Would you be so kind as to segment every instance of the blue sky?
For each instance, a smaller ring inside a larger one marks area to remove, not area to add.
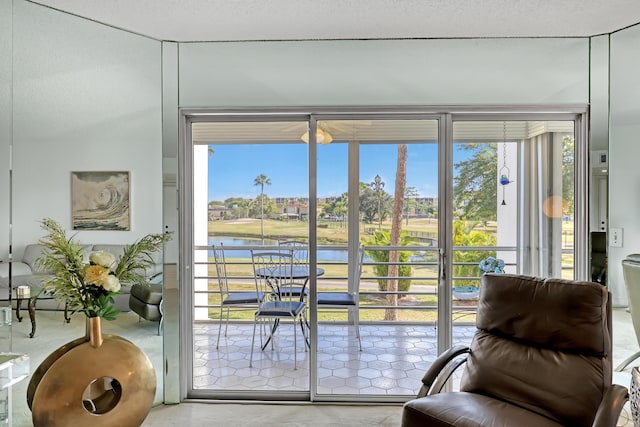
[[[265,186],[265,193],[270,197],[306,197],[308,191],[307,144],[273,144],[257,145],[213,145],[214,153],[209,159],[209,200],[224,200],[230,197],[254,198],[260,194],[260,187],[254,185],[255,178],[261,174],[267,175],[272,184]],[[318,197],[337,196],[347,191],[347,144],[333,143],[328,145],[318,145]],[[420,197],[437,196],[437,144],[408,144],[407,186],[416,188]],[[360,145],[360,182],[371,182],[377,173],[385,184],[384,189],[391,194],[394,190],[397,150],[397,144]]]

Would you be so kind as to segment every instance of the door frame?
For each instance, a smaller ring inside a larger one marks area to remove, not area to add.
[[[451,281],[453,269],[452,261],[453,200],[453,123],[460,121],[499,121],[524,120],[575,121],[575,225],[574,257],[575,279],[588,280],[589,174],[588,106],[584,105],[546,106],[458,106],[317,108],[313,107],[245,109],[194,109],[184,108],[179,110],[179,143],[177,160],[178,180],[178,283],[180,305],[165,305],[165,316],[179,319],[180,326],[178,335],[165,335],[165,364],[179,365],[179,370],[165,370],[165,383],[179,384],[181,400],[193,399],[193,323],[192,310],[179,307],[193,307],[193,275],[191,271],[193,264],[193,171],[191,123],[206,121],[300,121],[309,120],[309,212],[316,212],[317,204],[316,190],[317,178],[315,133],[317,122],[322,120],[393,119],[417,119],[438,120],[438,244],[440,248],[440,263],[438,291],[438,355],[451,346],[453,326],[451,316],[452,302]],[[292,395],[292,400],[323,401],[325,397],[316,395],[317,375],[315,350],[317,345],[317,312],[311,310],[311,343],[309,392]],[[317,265],[316,251],[317,240],[315,215],[309,215],[309,261],[312,271]],[[358,176],[358,165],[353,165],[352,155],[357,155],[357,144],[349,144],[349,191],[355,191],[351,176]],[[311,291],[311,306],[316,300],[316,278],[312,277],[309,284]],[[331,395],[326,401],[336,401]]]

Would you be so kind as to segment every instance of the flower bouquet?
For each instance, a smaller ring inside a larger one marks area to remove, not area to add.
[[[479,267],[483,272],[483,274],[490,273],[504,273],[504,269],[505,265],[504,260],[490,256],[480,261]]]
[[[44,255],[37,260],[43,268],[52,271],[53,276],[44,283],[45,291],[53,294],[55,298],[67,304],[71,313],[82,312],[88,317],[101,317],[107,320],[114,320],[118,312],[114,305],[114,296],[120,292],[121,284],[148,284],[145,275],[146,268],[154,264],[152,254],[160,250],[164,244],[171,239],[170,234],[150,234],[125,247],[124,252],[118,257],[108,252],[101,251],[93,252],[86,258],[82,246],[71,239],[67,239],[63,228],[52,219],[44,219],[41,226],[49,234],[39,242],[47,249]]]

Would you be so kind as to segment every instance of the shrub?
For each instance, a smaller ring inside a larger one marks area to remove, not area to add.
[[[390,234],[386,231],[376,231],[370,238],[363,240],[363,244],[367,246],[390,246]],[[398,283],[398,291],[405,292],[409,291],[411,282],[412,269],[410,265],[399,265],[399,277],[409,277],[409,279],[400,279]],[[366,250],[367,255],[377,262],[388,262],[390,250]],[[380,265],[378,264],[374,266],[374,271],[377,276],[385,277],[388,276],[388,265]],[[411,251],[400,251],[399,258],[400,262],[405,263],[409,261],[411,255]],[[415,240],[405,233],[401,233],[401,246],[406,246]],[[388,279],[377,279],[378,285],[380,291],[387,291],[388,287]]]

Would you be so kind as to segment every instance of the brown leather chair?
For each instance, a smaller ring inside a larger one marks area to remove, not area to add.
[[[402,427],[423,426],[437,427],[446,426],[478,427],[483,426],[550,427],[563,426],[616,426],[622,407],[629,398],[626,387],[612,384],[611,304],[610,295],[605,287],[597,283],[552,279],[506,274],[489,274],[483,276],[477,311],[476,332],[469,348],[458,346],[443,353],[433,364],[424,376],[418,398],[403,405]],[[443,391],[445,384],[455,369],[464,366],[459,391]]]

